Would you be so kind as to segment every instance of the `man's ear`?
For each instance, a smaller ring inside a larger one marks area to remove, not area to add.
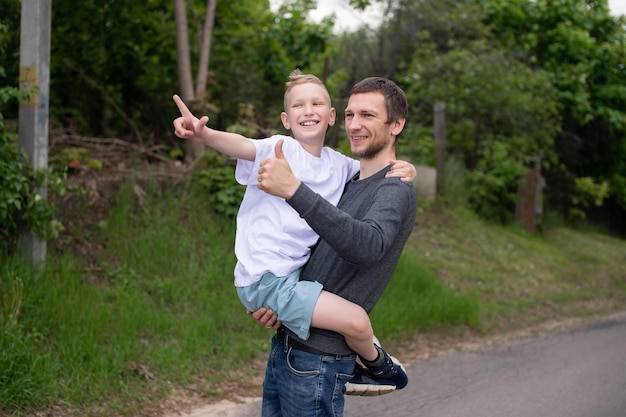
[[[330,112],[329,122],[329,126],[333,126],[335,124],[336,120],[336,109],[333,107],[331,107]]]
[[[282,123],[285,128],[285,129],[290,130],[290,126],[286,112],[282,111],[284,112],[281,112],[281,119]]]
[[[402,131],[406,123],[406,119],[404,118],[400,118],[392,122],[392,129],[391,133],[395,136],[398,136]]]

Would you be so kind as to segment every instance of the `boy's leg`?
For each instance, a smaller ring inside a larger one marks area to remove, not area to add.
[[[313,312],[311,326],[334,331],[343,335],[351,349],[357,353],[366,368],[362,375],[383,385],[394,384],[398,390],[404,388],[408,382],[408,378],[404,370],[395,364],[391,358],[379,345],[374,343],[373,331],[369,317],[363,308],[336,295],[322,290],[319,296]]]
[[[343,335],[349,347],[358,354],[361,359],[372,361],[378,357],[378,351],[374,345],[373,338],[373,330],[367,312],[361,307],[341,297],[326,291],[321,291],[314,308],[311,323],[311,327],[319,328],[334,331]]]

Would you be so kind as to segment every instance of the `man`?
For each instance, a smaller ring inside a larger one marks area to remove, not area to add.
[[[391,277],[415,221],[416,200],[414,187],[395,178],[385,178],[390,162],[396,158],[395,149],[397,138],[404,128],[408,112],[407,100],[402,90],[392,81],[377,76],[360,81],[353,87],[345,113],[345,126],[353,154],[360,158],[360,173],[346,185],[343,195],[337,207],[327,202],[295,177],[283,155],[280,141],[276,147],[276,157],[263,161],[259,170],[258,187],[262,190],[285,199],[321,237],[301,275],[301,280],[320,281],[325,289],[359,305],[369,312],[382,294]],[[304,342],[288,330],[280,327],[273,339],[263,387],[263,417],[343,416],[345,383],[355,376],[355,356],[340,335],[333,332],[312,328],[310,338]],[[252,315],[260,324],[269,327],[278,327],[280,323],[270,313],[261,308]],[[367,378],[368,369],[357,368],[357,378]]]

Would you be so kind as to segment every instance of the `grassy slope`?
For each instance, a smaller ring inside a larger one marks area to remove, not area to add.
[[[26,348],[6,361],[23,360],[25,368],[36,371],[13,391],[14,410],[46,409],[52,415],[110,416],[115,415],[153,415],[161,409],[194,401],[209,402],[231,395],[257,395],[259,391],[270,332],[253,324],[243,311],[232,288],[232,242],[234,230],[232,222],[215,221],[199,201],[155,193],[146,196],[128,189],[103,221],[96,226],[77,216],[72,220],[73,242],[79,248],[72,256],[60,255],[43,281],[24,279],[24,306],[19,320],[23,330],[33,336],[21,341]],[[542,236],[487,224],[465,211],[442,212],[435,209],[420,213],[417,224],[391,285],[371,315],[377,335],[394,354],[408,361],[470,341],[476,344],[498,334],[565,319],[606,313],[624,308],[626,299],[626,241],[599,234],[562,228],[550,228]],[[3,400],[12,393],[0,390]],[[33,394],[22,395],[24,386]]]
[[[593,232],[578,232],[571,229],[559,227],[546,230],[543,234],[530,234],[517,228],[505,228],[487,224],[462,211],[453,217],[438,215],[424,216],[413,237],[411,247],[420,252],[436,270],[441,281],[464,294],[470,294],[479,300],[486,314],[481,323],[484,330],[503,325],[511,326],[511,318],[526,325],[533,323],[533,315],[537,315],[537,320],[543,320],[551,315],[574,314],[591,314],[600,313],[624,306],[626,277],[626,241]]]
[[[478,323],[470,328],[464,326],[440,327],[427,332],[417,332],[410,336],[406,334],[399,340],[393,339],[408,361],[453,346],[462,347],[463,343],[479,343],[508,334],[516,335],[534,328],[600,315],[626,308],[626,241],[591,231],[578,231],[563,227],[548,228],[541,234],[531,234],[516,227],[502,227],[489,224],[462,210],[444,213],[433,210],[420,216],[408,247],[435,271],[438,280],[458,294],[466,295],[480,304],[480,318]]]

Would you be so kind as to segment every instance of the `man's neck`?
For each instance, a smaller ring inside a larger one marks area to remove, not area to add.
[[[378,154],[372,158],[360,158],[360,170],[359,179],[362,180],[367,178],[375,174],[383,169],[389,165],[390,161],[396,159],[395,152],[390,150],[386,152],[382,152]]]

